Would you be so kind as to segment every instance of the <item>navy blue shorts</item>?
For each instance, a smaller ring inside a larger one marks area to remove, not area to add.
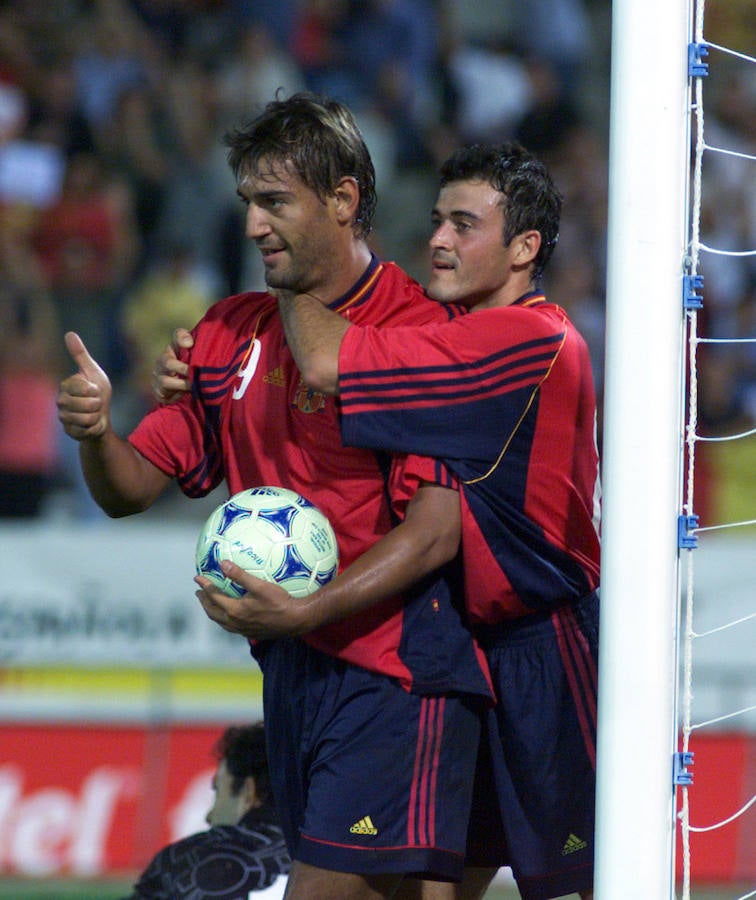
[[[400,873],[457,881],[462,877],[477,752],[480,741],[483,699],[464,695],[411,695],[395,680],[346,663],[322,653],[299,640],[281,640],[255,648],[263,673],[263,702],[272,789],[292,858],[320,868],[359,874]]]
[[[480,637],[488,659],[499,703],[488,714],[476,775],[475,797],[469,833],[467,865],[488,867],[511,866],[523,900],[538,900],[591,889],[593,878],[595,814],[595,764],[599,604],[597,592],[550,615],[533,615],[503,627],[487,629]],[[498,803],[490,787],[495,783]]]

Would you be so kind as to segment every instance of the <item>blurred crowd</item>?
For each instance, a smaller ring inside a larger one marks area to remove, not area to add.
[[[62,438],[53,407],[59,377],[67,368],[61,334],[75,329],[117,385],[116,427],[127,431],[148,406],[152,363],[176,325],[191,325],[222,295],[264,287],[260,262],[244,236],[243,213],[221,141],[224,132],[250,117],[277,93],[308,89],[340,99],[353,108],[374,159],[380,195],[373,247],[423,281],[437,166],[460,142],[517,139],[547,162],[566,200],[560,241],[545,286],[551,298],[566,308],[590,344],[599,390],[602,384],[606,257],[610,0],[292,0],[5,0],[0,2],[0,516],[41,515],[62,489],[82,499],[72,443]],[[713,153],[705,168],[702,238],[709,246],[741,251],[756,249],[756,184],[751,160]],[[701,356],[700,428],[712,434],[736,432],[756,419],[756,345],[707,345]],[[707,283],[700,331],[716,338],[756,336],[756,264],[753,257],[707,255],[700,266]],[[755,80],[752,67],[726,59],[707,102],[707,143],[754,155]],[[746,4],[736,0],[714,14],[713,27],[743,53],[755,52]],[[639,149],[653,161],[653,139],[639,122]],[[84,500],[74,515],[92,514]]]

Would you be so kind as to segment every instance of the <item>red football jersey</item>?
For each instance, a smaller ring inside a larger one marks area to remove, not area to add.
[[[385,330],[349,328],[342,342],[339,361],[343,435],[347,443],[432,456],[438,461],[410,460],[406,474],[426,478],[438,469],[439,459],[447,466],[461,492],[466,600],[472,621],[487,624],[572,603],[596,587],[599,579],[599,470],[595,436],[596,404],[588,349],[562,309],[534,293],[509,306],[477,311],[446,324]]]
[[[302,380],[286,342],[275,299],[267,293],[247,293],[215,303],[193,331],[195,342],[189,357],[193,393],[177,403],[155,409],[144,418],[128,439],[155,466],[175,477],[188,496],[203,496],[226,479],[230,493],[261,485],[278,485],[297,491],[317,505],[330,520],[337,534],[342,570],[393,526],[388,486],[391,457],[368,449],[345,448],[340,435],[338,401],[310,390]],[[307,640],[321,650],[367,668],[399,678],[411,690],[441,692],[452,689],[488,693],[488,683],[478,655],[463,624],[459,597],[450,597],[433,607],[438,597],[393,598],[307,636]],[[367,271],[350,292],[330,306],[357,324],[426,324],[448,319],[456,313],[428,299],[419,285],[396,266],[373,259]],[[448,646],[449,657],[430,658],[428,647]],[[454,664],[455,652],[468,661],[466,666]],[[424,604],[442,614],[425,617]]]

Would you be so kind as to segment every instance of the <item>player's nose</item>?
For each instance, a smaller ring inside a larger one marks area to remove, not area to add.
[[[452,230],[450,223],[440,222],[434,229],[429,240],[429,245],[431,250],[442,249],[449,249],[452,245]]]
[[[258,206],[251,203],[248,207],[246,217],[246,235],[250,240],[255,240],[265,236],[271,232],[270,224],[264,211]]]

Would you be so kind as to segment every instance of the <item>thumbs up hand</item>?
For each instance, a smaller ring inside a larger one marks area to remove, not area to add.
[[[108,377],[104,371],[90,355],[79,335],[69,331],[65,336],[66,349],[78,370],[61,382],[57,399],[58,417],[66,433],[77,441],[96,439],[105,434],[110,427],[110,411],[112,388]]]

